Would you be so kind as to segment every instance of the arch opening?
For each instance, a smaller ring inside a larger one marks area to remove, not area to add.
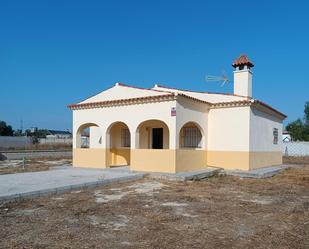
[[[129,129],[127,125],[123,122],[118,121],[113,123],[112,123],[107,130],[106,135],[106,141],[108,152],[108,159],[107,166],[123,166],[130,165],[130,158],[131,150],[130,152],[131,144],[131,134]]]
[[[139,149],[169,149],[169,129],[167,125],[163,121],[159,120],[148,120],[143,122],[138,126],[138,127],[136,131],[136,148]]]
[[[182,126],[182,127],[179,133],[179,147],[182,148],[195,149],[199,149],[203,148],[203,134],[202,130],[200,126],[194,122],[189,122]]]
[[[101,143],[102,142],[101,133],[100,129],[98,125],[94,123],[85,123],[79,127],[76,133],[76,148],[82,148],[84,149],[98,147]]]

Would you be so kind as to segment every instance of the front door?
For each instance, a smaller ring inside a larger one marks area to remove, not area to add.
[[[153,128],[152,131],[152,148],[155,149],[163,149],[163,128]]]

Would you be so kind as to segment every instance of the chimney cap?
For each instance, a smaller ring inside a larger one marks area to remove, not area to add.
[[[232,65],[235,69],[237,67],[246,65],[250,67],[254,67],[254,65],[245,54],[240,55],[233,63]]]

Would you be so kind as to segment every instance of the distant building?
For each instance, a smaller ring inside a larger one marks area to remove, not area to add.
[[[290,133],[287,131],[283,131],[282,136],[282,141],[285,142],[291,142],[292,140]]]
[[[38,131],[38,128],[36,127],[31,127],[30,130],[31,133],[34,133]]]
[[[52,130],[48,130],[49,134],[45,136],[47,137],[45,138],[62,138],[60,139],[70,138],[72,137],[72,133],[68,131]]]

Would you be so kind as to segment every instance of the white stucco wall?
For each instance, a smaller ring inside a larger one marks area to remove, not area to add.
[[[208,150],[213,151],[249,151],[249,144],[250,126],[249,122],[250,118],[250,107],[233,107],[229,108],[210,109],[208,116]]]
[[[98,127],[92,126],[91,128],[90,126],[89,133],[89,147],[92,148],[100,148],[101,146],[101,132],[102,132],[100,128]]]
[[[93,143],[96,147],[102,148],[106,148],[106,131],[110,124],[119,121],[124,122],[129,128],[131,136],[131,148],[135,148],[136,130],[139,124],[147,120],[151,120],[155,119],[163,121],[168,126],[170,139],[169,138],[170,145],[170,149],[176,149],[176,134],[175,136],[176,128],[176,117],[171,117],[171,108],[176,106],[176,99],[171,101],[159,102],[140,104],[120,106],[115,106],[100,108],[73,110],[73,148],[76,148],[76,133],[78,128],[82,125],[88,123],[93,123],[99,125],[99,130],[94,131],[102,136],[101,144]]]
[[[263,152],[282,151],[282,141],[281,137],[282,131],[282,121],[274,116],[258,110],[254,108],[251,108],[250,113],[250,151]],[[273,144],[273,131],[274,127],[278,129],[278,144]]]
[[[234,94],[245,96],[252,97],[252,72],[248,69],[243,69],[245,70],[235,71],[234,72]]]

